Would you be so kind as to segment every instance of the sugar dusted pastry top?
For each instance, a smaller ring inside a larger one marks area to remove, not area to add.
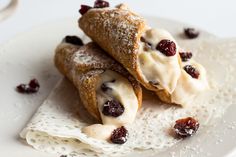
[[[112,55],[118,58],[124,62],[128,62],[132,64],[127,67],[127,69],[132,69],[136,68],[137,56],[139,44],[138,43],[142,34],[145,30],[146,25],[144,19],[132,12],[123,4],[122,4],[114,8],[100,8],[96,9],[96,8],[91,9],[86,13],[79,19],[79,23],[80,27],[89,29],[91,32],[88,31],[84,32],[91,37],[97,35],[101,36],[95,40],[98,44],[105,41],[107,45],[109,43],[114,40],[113,44],[109,44],[106,49],[113,52],[120,52]],[[123,58],[124,54],[128,57]],[[92,20],[86,20],[90,18]],[[92,38],[93,40],[96,38]]]

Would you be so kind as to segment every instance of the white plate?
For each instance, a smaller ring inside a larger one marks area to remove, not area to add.
[[[77,27],[77,22],[76,17],[72,19],[64,19],[50,22],[25,33],[19,35],[13,39],[0,46],[0,127],[0,150],[1,156],[12,157],[24,156],[25,157],[53,157],[54,155],[40,152],[33,149],[20,139],[18,134],[33,114],[38,107],[47,96],[61,76],[60,76],[53,64],[53,60],[54,50],[56,46],[65,35],[82,34]],[[204,132],[198,134],[193,138],[188,139],[180,143],[176,146],[158,155],[164,157],[173,156],[190,157],[191,155],[202,157],[209,156],[220,157],[225,156],[231,152],[236,145],[235,129],[229,129],[225,134],[220,130],[216,132],[215,131],[211,137],[204,135]],[[181,35],[180,35],[186,25],[178,22],[151,17],[146,18],[152,27],[162,27],[170,31],[174,35],[177,40],[184,40]],[[41,87],[39,93],[32,95],[23,95],[18,93],[13,89],[20,83],[27,83],[32,78],[36,78],[39,80]],[[217,129],[226,128],[230,124],[236,120],[236,117],[233,111],[236,109],[236,106],[232,106],[225,115],[224,120],[227,121],[220,126],[216,126]],[[217,38],[205,32],[202,32],[200,38]],[[188,145],[186,155],[181,155],[180,147]],[[141,156],[154,156],[150,151],[145,155]],[[207,140],[203,143],[198,143],[203,139]],[[202,152],[208,152],[208,154],[202,155]],[[220,141],[217,137],[220,136]],[[175,154],[172,153],[174,150]]]

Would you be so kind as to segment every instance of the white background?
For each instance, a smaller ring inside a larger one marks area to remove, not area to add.
[[[221,37],[236,37],[236,0],[128,0],[124,1],[118,0],[110,0],[111,5],[115,5],[121,2],[124,2],[128,4],[137,12],[142,14],[161,17],[168,18],[180,21],[199,27],[208,31],[209,32]],[[76,20],[79,15],[78,10],[81,4],[93,4],[93,0],[20,0],[16,11],[10,17],[5,20],[0,22],[0,43],[13,37],[20,32],[26,31],[33,27],[46,22],[66,17],[75,17]]]

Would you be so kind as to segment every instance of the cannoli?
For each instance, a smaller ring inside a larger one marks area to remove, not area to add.
[[[164,30],[150,28],[141,17],[130,11],[123,3],[115,8],[91,8],[85,12],[79,20],[79,27],[94,41],[110,55],[124,66],[141,84],[149,90],[156,92],[159,97],[166,102],[171,102],[169,96],[175,89],[181,73],[180,64],[179,66],[180,59],[178,53],[179,47],[171,34]]]
[[[141,107],[142,95],[142,90],[138,82],[118,63],[114,60],[107,56],[99,46],[92,42],[82,46],[82,42],[79,42],[79,38],[75,37],[71,37],[67,36],[63,41],[56,49],[55,58],[54,57],[55,64],[59,71],[71,81],[79,91],[79,94],[83,104],[90,114],[98,120],[102,121],[102,124],[112,125],[112,127],[105,126],[108,128],[114,128],[113,126],[120,126],[131,123],[134,121],[137,110]]]

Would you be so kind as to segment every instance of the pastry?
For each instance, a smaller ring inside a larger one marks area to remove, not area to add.
[[[66,37],[64,41],[57,47],[55,57],[55,64],[59,71],[69,79],[76,87],[79,91],[80,97],[85,107],[91,115],[97,119],[97,120],[101,120],[103,124],[113,126],[102,126],[98,124],[91,126],[86,130],[89,135],[92,129],[93,131],[95,126],[98,130],[110,128],[112,129],[116,126],[122,126],[133,122],[138,109],[141,105],[142,97],[142,91],[140,86],[138,82],[118,63],[105,54],[101,48],[92,42],[82,46],[82,44],[74,44],[77,42],[72,42],[68,39],[72,38],[76,39],[76,37]]]
[[[142,18],[129,10],[127,6],[122,4],[114,8],[91,8],[85,12],[79,20],[79,26],[90,38],[96,42],[108,53],[119,62],[146,88],[155,92],[163,102],[185,106],[191,103],[194,97],[201,92],[206,89],[208,85],[206,77],[206,72],[203,66],[192,60],[187,62],[180,60],[182,59],[179,53],[181,50],[177,43],[170,33],[163,29],[153,28],[149,27]],[[186,70],[187,65],[195,67],[196,71],[201,73],[199,78],[191,77]]]
[[[122,4],[113,9],[109,8],[94,8],[89,10],[85,13],[82,16],[79,20],[79,26],[85,33],[87,35],[115,59],[123,65],[144,87],[157,93],[162,100],[168,99],[169,94],[173,93],[181,73],[179,62],[180,62],[178,52],[179,46],[169,32],[161,29],[154,29],[148,26],[142,18],[129,10],[126,6]],[[170,100],[166,101],[170,103]]]

